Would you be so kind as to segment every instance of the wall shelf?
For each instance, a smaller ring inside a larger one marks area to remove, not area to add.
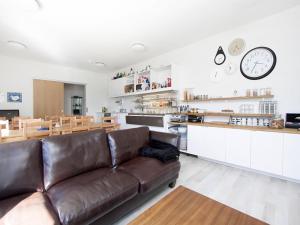
[[[211,98],[205,99],[185,100],[180,100],[183,102],[201,102],[218,101],[223,101],[240,100],[244,100],[261,99],[269,99],[274,97],[274,95],[262,95],[260,96],[243,96],[227,97]]]
[[[264,118],[272,118],[275,116],[272,114],[254,114],[247,113],[249,114],[243,113],[236,113],[218,112],[205,112],[203,113],[178,113],[176,114],[183,115],[188,115],[205,116],[209,116],[226,117],[247,117]]]

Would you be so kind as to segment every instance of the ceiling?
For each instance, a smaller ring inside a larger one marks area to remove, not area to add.
[[[54,63],[96,71],[115,70],[158,55],[194,42],[200,39],[267,16],[299,4],[299,0],[180,0],[176,1],[172,0],[20,0],[0,0],[0,54]],[[7,45],[8,40],[20,41],[29,47],[23,50],[13,48]],[[140,42],[146,45],[145,52],[135,52],[131,49],[131,45],[136,42]],[[106,64],[104,68],[94,65],[93,61],[100,61]],[[39,2],[40,9],[35,2]]]

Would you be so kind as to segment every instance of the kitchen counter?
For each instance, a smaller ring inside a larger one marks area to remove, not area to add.
[[[280,129],[271,128],[267,127],[256,127],[248,126],[236,125],[232,125],[224,123],[218,123],[208,122],[200,123],[182,122],[169,122],[169,124],[178,125],[178,124],[185,125],[199,126],[208,127],[216,127],[223,128],[238,129],[256,131],[264,131],[268,132],[285,133],[296,134],[300,134],[300,130],[299,132],[297,129],[286,128]]]
[[[150,113],[128,113],[128,115],[129,115],[136,116],[134,115],[139,116],[164,116],[165,114]]]

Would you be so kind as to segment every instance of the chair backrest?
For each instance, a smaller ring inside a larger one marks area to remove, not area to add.
[[[13,117],[12,120],[12,128],[13,130],[18,129],[19,129],[19,120],[24,119],[30,119],[30,117],[26,117],[25,116],[21,117]]]
[[[27,119],[21,118],[23,119],[19,119],[19,130],[23,130],[23,128],[24,124],[38,122],[42,122],[42,119],[41,118],[35,119]]]
[[[60,125],[61,127],[72,128],[73,124],[74,124],[74,120],[77,118],[73,117],[65,116],[67,117],[60,117]]]
[[[23,124],[23,136],[28,139],[36,138],[40,138],[52,135],[53,131],[52,121],[34,121],[30,122],[27,122]]]
[[[6,120],[6,117],[0,117],[0,120]]]
[[[7,120],[0,120],[0,129],[4,129],[9,130],[9,121]]]
[[[88,131],[90,127],[90,122],[89,118],[83,118],[85,117],[78,119],[75,118],[74,122],[73,120],[72,132],[84,131]]]
[[[47,116],[46,114],[45,119],[45,121],[50,121],[51,120],[54,127],[58,122],[59,125],[60,121],[60,116]]]

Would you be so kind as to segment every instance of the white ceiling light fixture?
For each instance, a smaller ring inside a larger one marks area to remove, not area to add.
[[[100,61],[95,61],[94,64],[99,67],[105,67],[105,63],[104,63]]]
[[[15,49],[23,50],[28,48],[27,45],[26,45],[23,43],[16,41],[10,40],[6,42],[8,43],[7,44],[11,47]]]
[[[131,45],[131,49],[135,52],[144,52],[146,49],[144,44],[142,43],[135,43]]]

